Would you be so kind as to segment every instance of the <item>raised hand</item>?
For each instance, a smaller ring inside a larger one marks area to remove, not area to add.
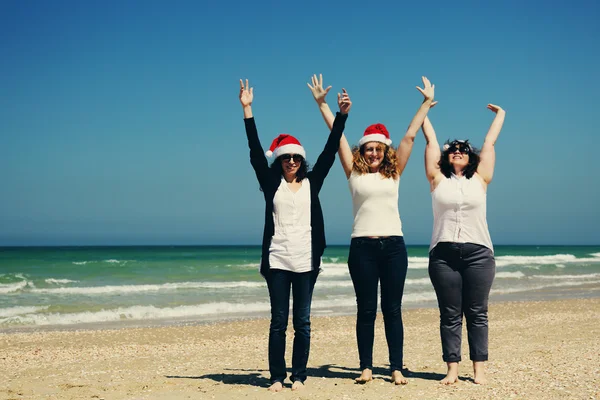
[[[346,114],[348,114],[351,108],[352,104],[352,102],[347,91],[343,87],[342,92],[342,94],[338,93],[338,105],[341,113]]]
[[[505,112],[501,107],[493,104],[489,104],[488,103],[487,108],[497,114],[501,112]]]
[[[249,87],[249,83],[247,78],[245,84],[245,86],[242,79],[240,79],[240,91],[239,98],[241,103],[243,107],[246,107],[251,105],[253,100],[253,88]]]
[[[435,85],[432,85],[431,83],[426,77],[422,76],[422,79],[424,88],[416,87],[419,92],[424,96],[426,102],[427,101],[433,101],[434,97],[434,95]]]
[[[311,91],[316,102],[320,104],[325,102],[325,98],[327,94],[330,90],[331,86],[326,87],[328,88],[323,88],[323,78],[321,73],[317,79],[316,74],[311,77],[312,85],[307,82],[307,85]]]

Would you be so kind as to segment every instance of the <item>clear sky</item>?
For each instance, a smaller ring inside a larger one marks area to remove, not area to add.
[[[498,141],[495,178],[488,190],[488,222],[494,244],[600,244],[600,198],[597,119],[600,61],[600,4],[594,1],[467,1],[389,2],[185,1],[32,1],[4,0],[0,2],[0,245],[223,244],[260,244],[264,217],[264,201],[249,161],[238,92],[240,78],[249,78],[255,93],[253,108],[264,149],[278,133],[292,133],[302,142],[313,164],[329,134],[306,84],[313,73],[324,73],[325,83],[334,85],[328,101],[335,110],[335,93],[345,86],[354,103],[345,129],[350,142],[356,143],[369,123],[385,123],[397,145],[423,97],[414,89],[424,74],[436,85],[437,106],[430,114],[440,140],[465,137],[480,146],[494,115],[485,108],[490,101],[506,109],[506,122]],[[423,165],[424,138],[420,133],[401,182],[399,207],[407,244],[428,244],[432,227],[431,199]],[[328,244],[349,244],[352,222],[351,199],[341,165],[336,161],[321,193]]]

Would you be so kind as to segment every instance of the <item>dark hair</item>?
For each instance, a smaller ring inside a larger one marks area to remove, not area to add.
[[[454,170],[448,159],[449,158],[450,150],[455,144],[464,144],[468,146],[472,150],[468,153],[469,159],[467,166],[463,169],[463,174],[468,180],[472,177],[477,170],[480,160],[479,154],[479,150],[470,145],[469,140],[456,140],[452,141],[446,140],[444,147],[449,146],[443,150],[438,164],[442,173],[445,177],[450,178]]]
[[[296,174],[296,182],[300,182],[306,177],[309,170],[309,165],[307,161],[303,158]],[[278,176],[283,175],[283,172],[281,156],[278,156],[272,163],[270,167],[274,174]]]

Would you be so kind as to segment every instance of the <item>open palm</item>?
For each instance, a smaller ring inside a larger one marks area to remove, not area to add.
[[[325,102],[326,94],[330,91],[331,87],[323,88],[323,78],[321,73],[317,79],[316,74],[311,77],[312,85],[308,83],[307,84],[313,95],[318,104]]]
[[[417,87],[419,86],[416,87],[419,92],[424,96],[425,100],[428,100],[433,101],[434,97],[435,85],[432,85],[430,81],[425,77],[423,75],[422,79],[424,88]]]

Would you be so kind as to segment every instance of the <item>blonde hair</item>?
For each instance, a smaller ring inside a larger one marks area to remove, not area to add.
[[[378,172],[386,178],[399,179],[399,173],[397,165],[397,158],[396,151],[393,147],[377,141],[377,148],[382,150],[384,154],[384,157],[379,167],[379,171]],[[356,146],[352,149],[353,161],[353,165],[352,170],[361,175],[371,172],[368,164],[364,157],[364,149],[366,145],[374,142],[368,142],[360,146]]]

